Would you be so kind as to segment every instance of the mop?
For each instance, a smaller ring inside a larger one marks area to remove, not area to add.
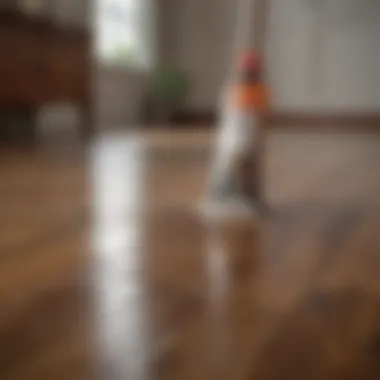
[[[268,107],[268,92],[263,80],[263,69],[261,60],[257,49],[251,49],[252,39],[257,40],[258,29],[253,20],[253,15],[257,21],[257,5],[254,0],[241,0],[237,41],[237,50],[235,54],[238,58],[223,97],[221,117],[219,124],[219,133],[216,143],[216,148],[210,180],[203,209],[207,213],[234,213],[250,215],[255,215],[263,204],[261,189],[261,169],[259,163],[260,128],[262,115]]]

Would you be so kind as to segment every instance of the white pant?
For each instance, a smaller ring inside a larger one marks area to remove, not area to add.
[[[228,106],[222,116],[221,124],[215,153],[216,159],[214,165],[212,176],[212,183],[215,184],[221,182],[222,177],[228,175],[234,170],[234,166],[240,156],[244,156],[248,153],[252,153],[253,147],[257,133],[257,120],[252,113],[245,113],[232,107]]]

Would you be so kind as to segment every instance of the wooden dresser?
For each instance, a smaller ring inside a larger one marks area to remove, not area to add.
[[[25,122],[32,128],[27,133],[34,133],[33,119],[40,108],[45,105],[64,102],[71,103],[81,108],[84,121],[82,131],[85,135],[91,132],[91,67],[90,40],[88,32],[70,29],[63,29],[44,19],[28,18],[14,12],[0,12],[0,107],[1,129],[6,130],[8,117],[26,117],[31,120]]]

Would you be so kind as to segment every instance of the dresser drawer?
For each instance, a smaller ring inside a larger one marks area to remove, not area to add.
[[[56,101],[64,101],[85,102],[89,95],[89,63],[87,59],[89,56],[87,35],[73,31],[60,29],[53,26],[47,26],[40,28],[25,23],[21,25],[14,24],[0,27],[0,107],[15,103],[22,104],[39,105]]]

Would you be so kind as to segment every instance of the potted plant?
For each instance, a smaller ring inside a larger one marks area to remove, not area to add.
[[[171,121],[173,115],[182,106],[190,87],[188,78],[185,72],[173,66],[167,65],[163,65],[158,67],[153,71],[151,85],[151,95],[155,104],[156,114],[160,122],[166,123]]]

